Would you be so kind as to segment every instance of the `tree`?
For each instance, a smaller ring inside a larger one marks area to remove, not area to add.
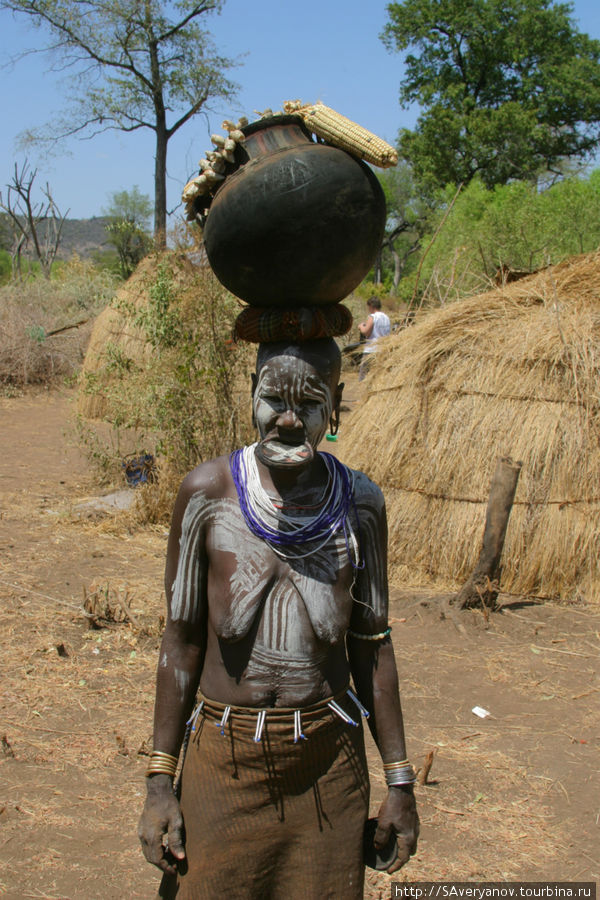
[[[13,237],[11,252],[13,273],[16,277],[21,278],[21,259],[23,251],[31,243],[45,278],[50,279],[51,268],[57,253],[67,212],[62,214],[54,200],[48,182],[42,192],[44,199],[36,202],[33,197],[33,188],[37,173],[37,169],[31,170],[26,159],[20,169],[15,163],[13,179],[7,186],[6,202],[0,191],[0,207],[8,217],[12,227]]]
[[[128,278],[141,260],[149,251],[152,245],[152,241],[146,230],[152,211],[152,205],[149,196],[141,193],[137,185],[130,191],[113,192],[110,196],[110,205],[102,212],[112,220],[106,225],[109,243],[114,246],[118,254],[120,275],[124,278]]]
[[[208,108],[211,100],[232,97],[236,87],[223,74],[235,62],[216,54],[211,38],[198,20],[221,8],[223,0],[182,0],[174,4],[167,0],[0,0],[0,8],[30,17],[35,25],[45,27],[51,38],[47,49],[57,53],[60,67],[78,70],[78,98],[66,119],[33,138],[50,139],[114,129],[130,132],[147,127],[155,133],[154,206],[154,233],[160,247],[165,241],[167,208],[166,173],[168,141],[194,116]]]
[[[487,187],[516,179],[533,178],[542,170],[552,170],[565,158],[586,159],[600,143],[600,42],[578,31],[571,17],[572,5],[543,0],[406,0],[388,5],[389,20],[381,37],[389,50],[413,50],[406,56],[406,75],[400,90],[400,103],[418,102],[424,109],[413,131],[402,129],[400,136],[401,155],[413,165],[416,176],[432,186],[467,183],[478,173]]]
[[[422,235],[432,211],[432,201],[420,191],[409,165],[401,160],[397,166],[386,170],[378,176],[386,198],[387,218],[380,256],[379,275],[381,280],[382,272],[387,254],[391,257],[393,268],[391,280],[391,292],[396,292],[405,267],[411,255],[419,249]]]
[[[141,193],[138,186],[134,185],[131,191],[124,190],[113,192],[109,195],[109,205],[103,210],[103,214],[115,220],[122,220],[130,222],[146,232],[153,210],[152,202],[149,196]]]

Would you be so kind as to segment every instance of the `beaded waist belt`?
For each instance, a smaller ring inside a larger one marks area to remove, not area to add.
[[[187,723],[180,755],[179,774],[175,781],[174,788],[178,793],[183,766],[189,743],[196,731],[200,718],[206,719],[220,729],[221,736],[225,736],[225,727],[235,721],[236,727],[250,732],[254,729],[253,741],[257,743],[261,742],[266,722],[290,726],[290,737],[294,743],[309,739],[303,732],[303,717],[305,725],[317,720],[328,710],[350,726],[358,727],[359,723],[339,704],[347,696],[352,700],[358,711],[358,720],[361,716],[368,718],[369,712],[360,702],[354,693],[348,688],[329,698],[312,705],[300,708],[275,707],[263,708],[228,705],[203,697],[197,705]]]
[[[254,728],[254,742],[261,742],[266,720],[278,724],[293,726],[293,741],[306,740],[306,736],[302,730],[302,718],[306,722],[318,719],[328,709],[349,725],[357,727],[359,723],[339,704],[346,695],[352,700],[361,716],[368,717],[369,713],[350,689],[346,689],[337,695],[314,704],[301,708],[274,707],[262,708],[228,705],[206,698],[201,699],[187,723],[190,738],[195,731],[198,721],[201,715],[210,720],[220,729],[221,734],[225,736],[225,727],[232,717],[241,728]]]

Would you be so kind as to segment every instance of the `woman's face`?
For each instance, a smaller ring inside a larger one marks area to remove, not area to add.
[[[333,407],[335,387],[332,383],[332,379],[319,372],[310,362],[295,357],[280,356],[269,359],[259,371],[253,396],[254,415],[260,438],[257,454],[265,465],[284,468],[305,465],[314,458],[314,452],[325,434]]]

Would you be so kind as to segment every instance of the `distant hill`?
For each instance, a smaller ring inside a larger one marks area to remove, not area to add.
[[[88,258],[98,251],[104,251],[111,248],[107,241],[106,225],[110,222],[109,217],[99,216],[86,219],[66,219],[64,223],[57,258],[65,260],[76,254],[83,258]],[[6,216],[0,216],[0,246],[4,246],[9,250],[12,240],[11,229]],[[38,226],[38,232],[42,245],[45,241],[45,223],[41,222]],[[34,251],[31,243],[23,255],[30,258],[34,258]]]
[[[67,259],[75,253],[83,258],[92,256],[94,252],[108,249],[107,238],[105,227],[110,220],[108,217],[101,216],[88,219],[65,219],[60,244],[57,256],[61,259]]]

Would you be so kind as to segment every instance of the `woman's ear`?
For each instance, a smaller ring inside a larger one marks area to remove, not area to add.
[[[344,384],[345,383],[340,383],[336,388],[334,396],[332,411],[329,422],[330,428],[330,434],[336,435],[339,427],[340,412],[340,408]]]

